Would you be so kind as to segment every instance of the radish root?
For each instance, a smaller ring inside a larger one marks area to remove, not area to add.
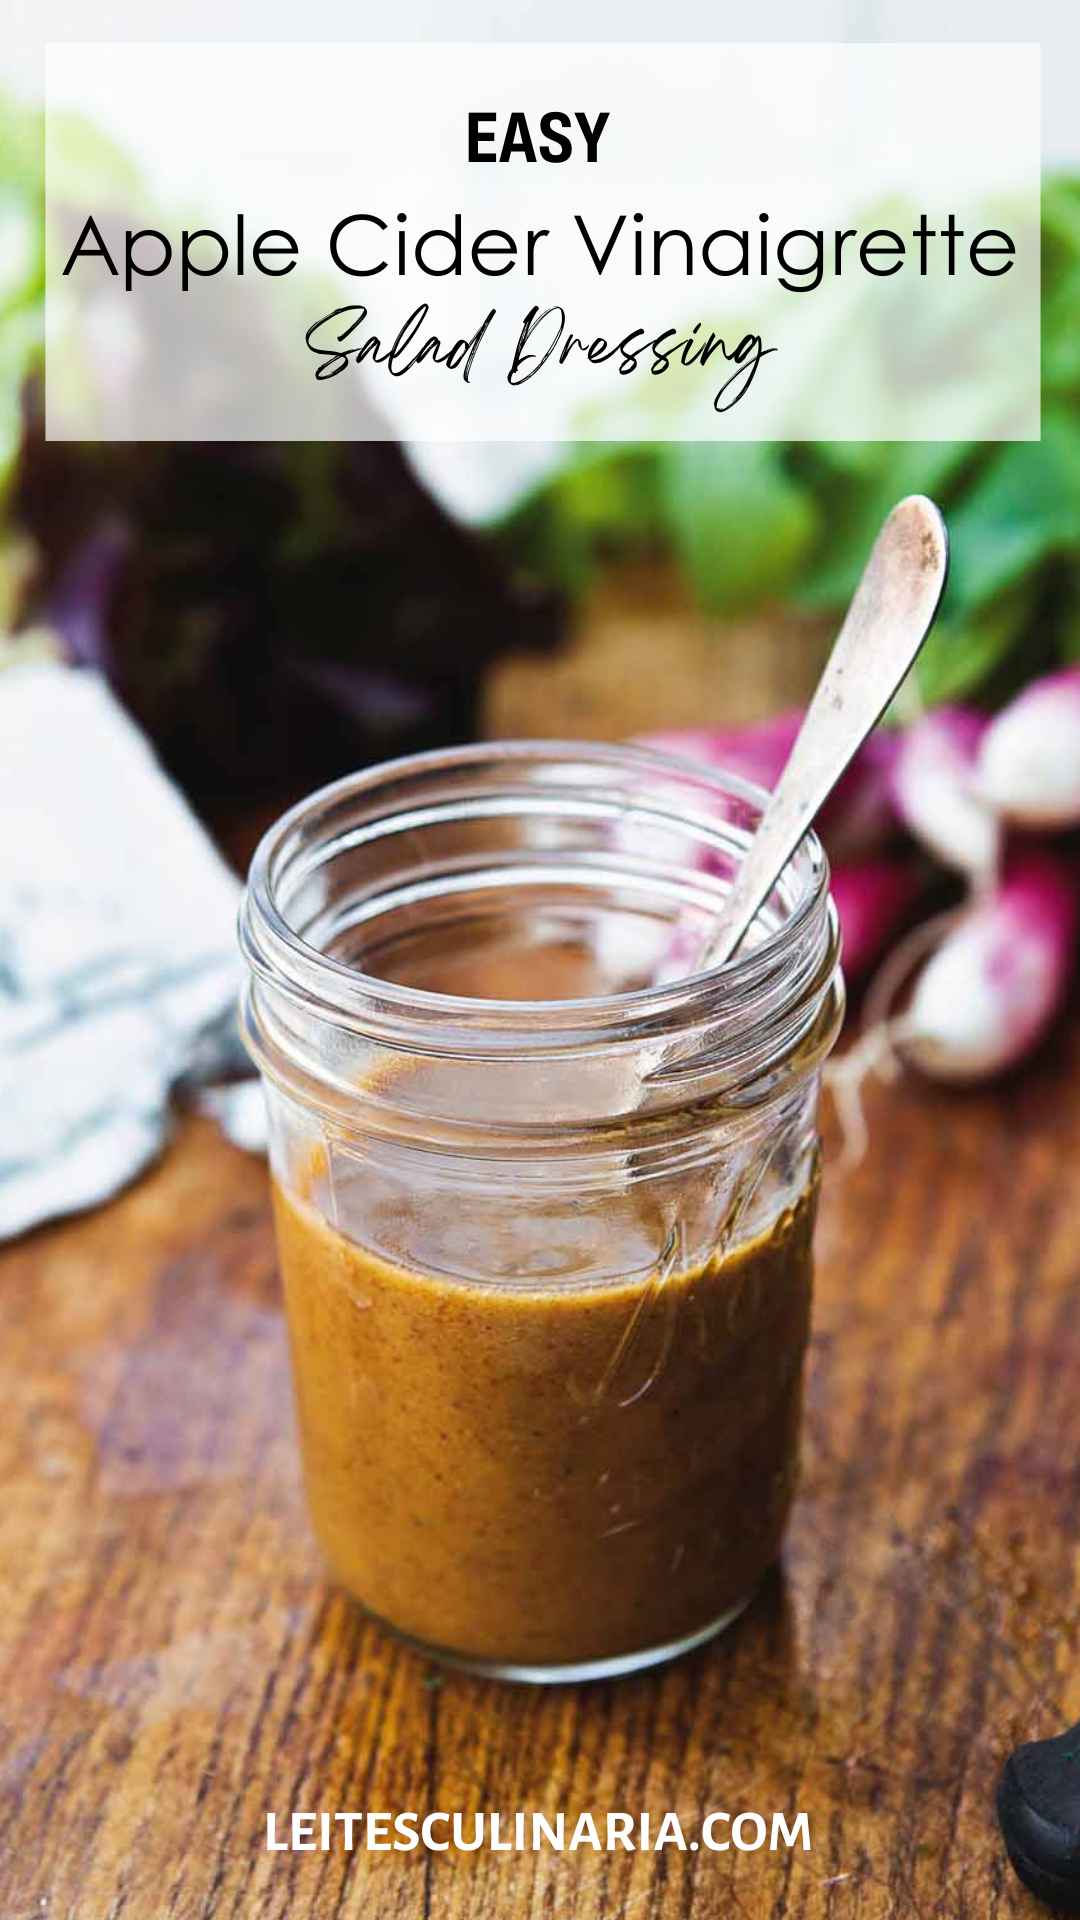
[[[860,1035],[842,1055],[826,1064],[821,1077],[833,1100],[841,1135],[841,1149],[836,1166],[842,1171],[852,1171],[862,1163],[870,1143],[862,1090],[871,1078],[892,1084],[904,1069],[902,1050],[906,1027],[905,1017],[892,1011],[914,969],[936,949],[963,916],[964,905],[937,915],[909,931],[887,957],[866,989]]]

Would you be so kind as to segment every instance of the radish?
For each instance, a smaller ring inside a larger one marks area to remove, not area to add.
[[[895,766],[901,747],[901,736],[894,729],[880,728],[868,737],[818,815],[817,828],[832,863],[856,860],[877,850],[894,835],[897,822],[892,794]]]
[[[845,978],[851,983],[865,977],[907,918],[921,891],[921,878],[913,864],[880,858],[841,865],[832,871],[830,889],[838,913],[842,935],[842,960]],[[656,949],[650,984],[664,984],[688,977],[699,963],[704,940],[701,930],[679,923]]]
[[[911,906],[918,887],[912,872],[888,862],[857,859],[888,836],[894,824],[890,786],[899,739],[892,733],[871,736],[844,775],[816,823],[832,858],[840,860],[833,883],[845,939],[845,963],[852,978],[866,971]],[[796,707],[765,722],[741,728],[667,730],[636,736],[636,744],[716,771],[731,772],[771,789],[784,768],[804,717]],[[703,946],[703,936],[680,923],[673,929],[614,913],[605,917],[593,934],[594,953],[603,979],[619,986],[668,983],[693,973]],[[675,859],[671,835],[661,828],[652,833],[638,824],[615,833],[618,851]],[[688,840],[683,858],[703,871],[715,871],[712,854]],[[649,778],[648,797],[677,805],[681,796],[674,782],[669,796],[663,779]]]
[[[689,728],[650,732],[635,736],[636,743],[679,758],[696,762],[712,771],[725,770],[751,780],[768,789],[774,785],[788,758],[802,720],[801,709],[790,709],[769,720],[740,728],[720,729]]]
[[[1046,828],[1068,827],[1080,822],[1080,666],[1072,666],[1034,681],[990,722],[979,747],[976,772],[980,794],[1003,816],[1018,825]]]
[[[974,710],[957,706],[943,706],[920,717],[903,736],[892,772],[892,794],[898,814],[913,836],[941,861],[980,884],[992,877],[1000,852],[1000,825],[976,787],[976,760],[987,725],[986,717]]]
[[[1040,1041],[1063,1003],[1074,965],[1078,915],[1077,891],[1071,873],[1060,860],[1045,850],[1031,849],[1011,857],[998,884],[960,915],[919,974],[907,1011],[891,1024],[891,1040],[901,1054],[933,1078],[961,1082],[982,1080],[1016,1064]]]
[[[831,892],[837,908],[842,934],[842,960],[845,976],[850,982],[862,978],[874,964],[911,911],[921,889],[920,877],[913,864],[881,858],[834,867],[831,878]]]
[[[831,859],[844,861],[872,852],[887,839],[895,823],[891,794],[894,764],[900,744],[897,734],[880,730],[865,743],[818,816],[817,828]],[[794,707],[767,721],[740,728],[667,730],[635,736],[637,743],[685,760],[696,761],[712,770],[737,774],[771,790],[785,766],[804,718],[802,710]]]

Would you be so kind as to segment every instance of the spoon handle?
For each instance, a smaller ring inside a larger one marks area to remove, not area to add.
[[[899,502],[883,523],[785,767],[737,873],[716,928],[697,965],[701,971],[720,966],[733,955],[816,814],[889,703],[915,659],[937,611],[947,572],[947,535],[938,508],[925,496],[912,495]]]

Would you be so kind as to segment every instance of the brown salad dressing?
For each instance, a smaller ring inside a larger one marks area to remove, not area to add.
[[[645,1181],[630,1213],[611,1218],[604,1279],[575,1279],[577,1246],[597,1231],[566,1206],[485,1224],[447,1218],[441,1247],[406,1194],[375,1251],[338,1230],[325,1153],[318,1149],[274,1194],[308,1494],[316,1531],[336,1577],[375,1614],[424,1643],[483,1661],[566,1666],[668,1645],[706,1629],[748,1597],[779,1548],[796,1477],[803,1361],[808,1332],[816,1180],[762,1231],[685,1270],[655,1262],[669,1235]],[[597,990],[579,950],[444,955],[434,979],[429,955],[421,984],[490,997],[559,997]],[[558,1277],[521,1278],[528,1251],[558,1249]],[[501,1279],[465,1278],[438,1268],[471,1262]]]
[[[803,1357],[808,1331],[814,1187],[766,1233],[690,1271],[585,1287],[488,1285],[399,1268],[341,1236],[304,1203],[276,1189],[275,1202],[308,1494],[317,1535],[336,1575],[372,1612],[418,1640],[481,1660],[567,1664],[670,1643],[703,1629],[747,1598],[778,1551],[796,1476]]]
[[[816,1181],[757,1233],[684,1270],[658,1251],[672,1240],[648,1181],[599,1220],[606,1278],[598,1279],[583,1250],[598,1232],[566,1202],[515,1217],[456,1215],[452,1193],[433,1227],[414,1195],[397,1194],[388,1227],[368,1206],[342,1208],[345,1221],[374,1220],[369,1247],[340,1230],[325,1150],[317,1148],[274,1194],[308,1497],[317,1534],[335,1575],[371,1612],[430,1647],[493,1663],[562,1666],[667,1646],[703,1631],[746,1600],[778,1551],[796,1479],[803,1360],[808,1333]],[[579,947],[473,949],[403,959],[389,977],[454,993],[555,999],[602,990]],[[550,1248],[558,1253],[555,1278],[543,1273]]]

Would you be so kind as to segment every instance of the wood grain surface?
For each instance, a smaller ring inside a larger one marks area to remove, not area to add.
[[[306,1525],[298,1480],[285,1344],[263,1166],[225,1146],[208,1123],[186,1122],[159,1168],[107,1208],[9,1247],[0,1262],[3,1373],[0,1649],[1,1920],[739,1920],[912,1919],[983,1920],[1038,1911],[1011,1879],[990,1807],[996,1770],[1010,1742],[1080,1714],[1076,1592],[1080,1578],[1079,1039],[1073,1031],[1020,1081],[989,1096],[952,1097],[903,1084],[873,1096],[870,1153],[855,1173],[826,1170],[802,1492],[783,1565],[740,1624],[708,1649],[658,1674],[612,1684],[534,1692],[436,1672],[381,1633],[325,1583]],[[675,1809],[692,1835],[707,1809],[808,1812],[812,1851],[657,1855],[267,1853],[267,1811],[346,1809]]]
[[[712,724],[730,726],[768,719],[780,708],[808,701],[835,635],[836,620],[773,605],[741,616],[721,617],[704,613],[675,569],[658,562],[624,563],[597,576],[571,618],[565,643],[554,656],[509,651],[488,670],[483,706],[483,731],[492,738],[615,739],[640,732]]]

